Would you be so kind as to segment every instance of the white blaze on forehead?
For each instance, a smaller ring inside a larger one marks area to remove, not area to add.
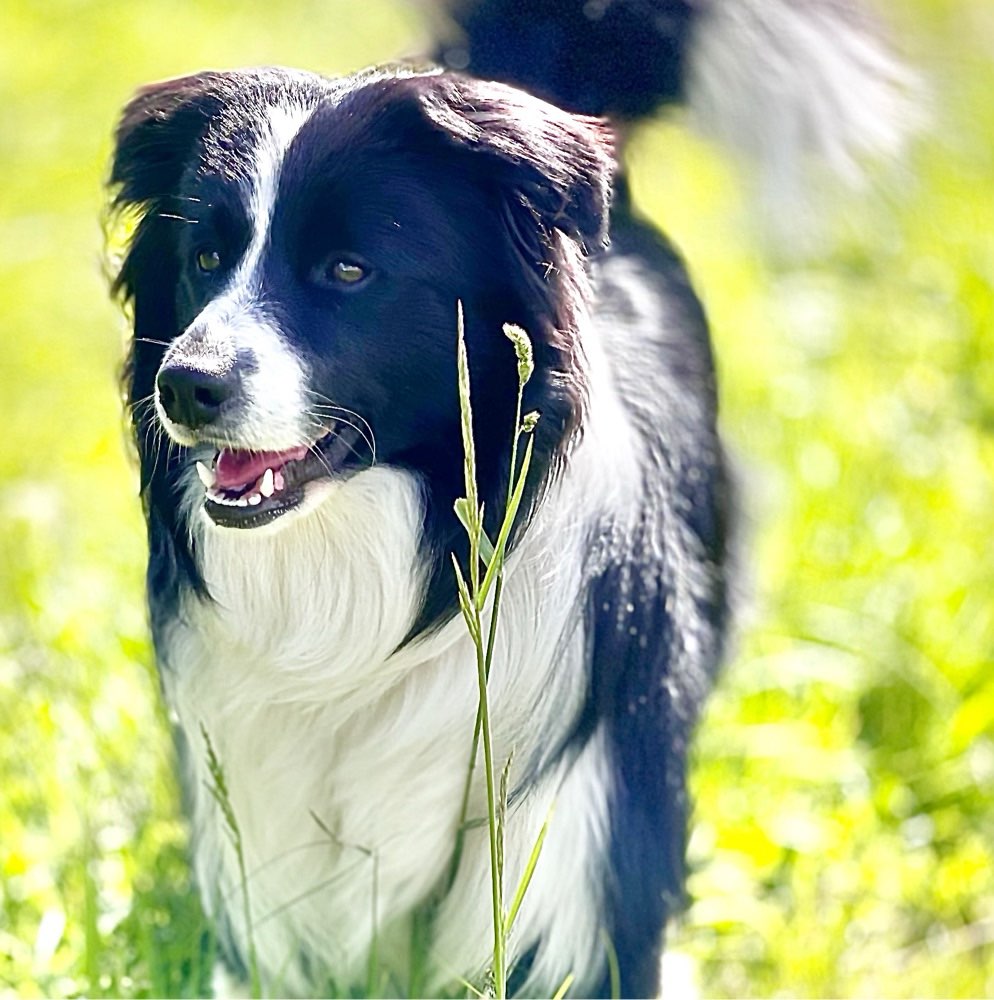
[[[242,430],[250,447],[280,449],[304,443],[314,433],[305,418],[307,407],[306,390],[307,376],[301,360],[286,341],[259,301],[261,289],[258,273],[269,239],[282,166],[291,143],[313,111],[313,105],[289,104],[267,108],[254,155],[250,208],[253,230],[250,243],[233,279],[231,291],[238,305],[234,311],[235,324],[246,327],[241,336],[250,345],[258,361],[257,370],[245,380],[246,395],[250,404]]]
[[[252,237],[233,282],[236,288],[252,280],[269,240],[280,176],[287,152],[293,140],[314,110],[314,105],[286,104],[267,108],[263,114],[258,141],[254,151],[249,208],[252,219]]]
[[[291,143],[315,108],[298,102],[268,107],[259,114],[258,138],[253,151],[248,180],[248,209],[253,230],[249,245],[226,286],[204,308],[188,328],[202,345],[210,338],[218,339],[217,355],[232,362],[244,353],[253,359],[244,369],[240,378],[243,408],[237,427],[227,428],[224,435],[230,447],[256,450],[279,451],[311,443],[321,429],[308,415],[308,368],[279,327],[279,323],[262,299],[261,264],[269,241],[282,166]],[[176,429],[160,407],[160,420],[179,441],[184,433]],[[179,337],[172,349],[181,351],[189,346],[185,337]],[[198,350],[196,365],[203,368],[203,355],[210,353]]]
[[[315,108],[292,103],[268,108],[261,116],[259,137],[253,153],[249,207],[253,236],[225,292],[207,307],[201,317],[225,330],[238,347],[248,348],[256,358],[256,368],[242,380],[247,406],[236,444],[253,449],[280,450],[304,444],[316,435],[312,421],[307,420],[307,368],[282,334],[277,323],[261,301],[260,267],[269,241],[282,165],[291,143]]]

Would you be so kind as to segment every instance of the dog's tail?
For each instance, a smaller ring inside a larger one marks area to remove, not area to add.
[[[827,164],[847,180],[859,180],[866,159],[895,156],[921,121],[921,90],[916,77],[894,53],[882,28],[861,0],[443,0],[449,30],[436,55],[447,67],[518,85],[573,111],[610,117],[620,123],[646,118],[666,105],[685,104],[699,130],[738,149],[758,165],[764,190],[789,203],[796,194],[808,160]]]

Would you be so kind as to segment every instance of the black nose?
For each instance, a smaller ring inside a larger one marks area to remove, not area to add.
[[[233,367],[222,373],[211,372],[181,364],[167,364],[160,369],[156,382],[160,404],[168,417],[176,423],[192,429],[198,429],[209,425],[218,419],[226,403],[238,393],[239,381],[237,368]]]

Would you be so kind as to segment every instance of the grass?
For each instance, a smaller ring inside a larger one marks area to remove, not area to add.
[[[503,331],[513,345],[517,361],[518,388],[508,475],[508,485],[503,517],[494,541],[484,531],[484,508],[477,491],[469,364],[464,336],[462,303],[458,310],[457,368],[464,454],[465,496],[456,501],[455,508],[469,541],[468,563],[465,572],[453,553],[452,561],[458,587],[460,611],[475,648],[479,701],[457,841],[453,856],[449,886],[455,877],[462,854],[462,837],[466,828],[471,789],[478,753],[478,742],[483,745],[488,813],[487,817],[490,851],[493,948],[487,993],[501,1000],[506,996],[508,974],[508,942],[515,919],[539,859],[548,827],[548,817],[540,830],[508,909],[504,908],[504,832],[513,749],[502,768],[499,789],[496,785],[488,697],[488,685],[499,619],[507,547],[522,500],[531,461],[534,429],[540,415],[536,412],[522,415],[523,391],[534,370],[532,346],[525,330],[507,323]],[[520,438],[527,438],[520,466],[517,460]],[[483,632],[489,602],[489,623]]]
[[[994,685],[989,667],[994,641],[994,562],[989,555],[994,492],[994,375],[989,348],[994,310],[994,130],[994,23],[986,0],[913,0],[895,11],[935,86],[936,122],[898,177],[881,178],[886,194],[831,208],[820,255],[778,267],[756,252],[742,180],[715,153],[669,122],[640,133],[630,151],[636,197],[684,250],[713,320],[721,373],[724,429],[739,461],[747,514],[751,596],[738,644],[697,741],[690,909],[673,939],[710,996],[977,996],[994,994]],[[5,123],[0,151],[0,476],[0,978],[0,993],[23,996],[193,996],[207,990],[214,945],[189,884],[166,723],[158,705],[142,605],[143,535],[114,380],[124,325],[107,300],[99,265],[101,189],[115,113],[139,83],[205,66],[284,62],[336,73],[397,54],[415,37],[415,10],[399,3],[286,2],[275,19],[263,3],[177,5],[57,2],[6,5],[0,49],[0,91]]]
[[[231,800],[222,764],[216,754],[207,729],[201,724],[201,730],[211,782],[208,787],[209,793],[217,805],[224,821],[225,831],[230,840],[236,856],[239,880],[239,889],[247,946],[248,985],[252,998],[262,997],[261,977],[259,973],[252,914],[249,879],[246,867],[240,826]]]

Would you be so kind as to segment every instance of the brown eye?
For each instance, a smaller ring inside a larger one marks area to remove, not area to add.
[[[222,265],[222,258],[218,251],[210,249],[206,249],[198,252],[196,256],[196,263],[199,270],[206,273],[210,273],[219,269]]]
[[[344,284],[353,285],[363,280],[366,276],[366,270],[361,266],[353,262],[342,260],[335,261],[329,270],[329,275],[333,281]]]
[[[351,255],[346,256],[335,253],[322,258],[312,269],[309,276],[311,282],[324,289],[340,291],[356,289],[363,286],[373,275],[373,271],[365,262],[361,262]]]

